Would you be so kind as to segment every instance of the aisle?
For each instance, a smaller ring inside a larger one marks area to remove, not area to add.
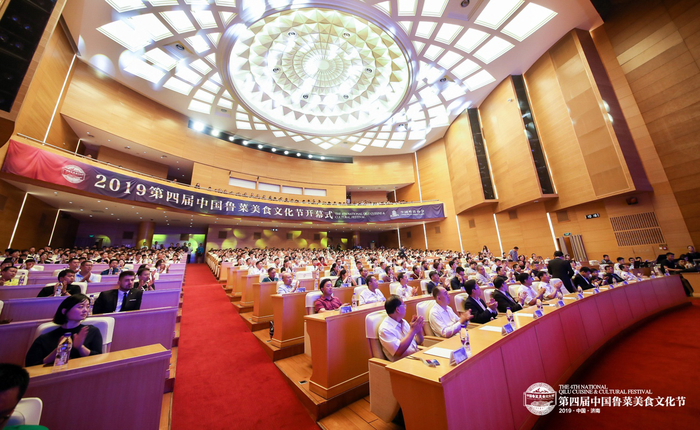
[[[663,314],[620,340],[606,350],[595,363],[582,371],[568,384],[604,384],[609,389],[631,389],[652,390],[651,397],[686,396],[686,404],[682,407],[601,407],[600,414],[580,413],[563,414],[553,412],[538,421],[535,430],[564,428],[568,430],[599,428],[659,428],[671,426],[676,429],[697,429],[700,415],[700,386],[697,382],[700,332],[700,300],[694,299],[691,306]]]
[[[172,430],[211,429],[319,429],[310,416],[295,396],[277,368],[265,354],[232,307],[221,285],[217,283],[206,264],[189,264],[187,268],[178,352],[177,371],[173,401]]]

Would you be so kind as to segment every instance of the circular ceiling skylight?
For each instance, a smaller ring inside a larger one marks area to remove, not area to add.
[[[238,100],[251,112],[277,126],[304,134],[339,135],[360,131],[384,122],[402,107],[412,81],[409,56],[388,32],[366,19],[337,10],[305,8],[280,12],[261,19],[246,29],[231,32],[229,57],[224,59],[225,76],[230,79],[230,85]]]

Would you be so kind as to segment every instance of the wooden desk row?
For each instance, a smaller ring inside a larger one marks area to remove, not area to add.
[[[415,360],[402,359],[386,367],[390,371],[393,394],[401,405],[407,429],[435,428],[440,429],[512,429],[532,427],[536,419],[523,405],[523,394],[534,383],[546,383],[557,390],[588,357],[614,336],[642,319],[687,302],[679,277],[672,276],[643,281],[604,291],[597,295],[587,292],[582,300],[577,301],[568,296],[564,308],[545,307],[546,316],[533,321],[531,314],[535,309],[527,308],[515,314],[517,331],[503,338],[500,333],[480,329],[469,330],[473,357],[455,367],[449,366],[449,360],[429,355],[423,350],[414,355],[437,359],[442,365],[432,369]],[[498,411],[474,413],[473,405],[482,404],[486,398],[490,405],[498,405]],[[458,338],[453,337],[434,346],[455,350],[461,345]],[[507,322],[500,318],[485,325],[500,328]]]
[[[115,319],[114,333],[112,338],[111,351],[115,351],[154,344],[160,344],[166,349],[171,349],[172,345],[178,311],[178,307],[162,307],[152,309],[135,311],[104,314],[98,316],[108,316]],[[0,362],[24,365],[26,353],[33,342],[35,333],[38,326],[52,320],[48,319],[21,321],[0,325],[0,350]]]
[[[36,298],[40,291],[46,285],[33,286],[35,285],[27,285],[23,286],[14,286],[0,287],[0,300],[4,301],[13,299],[30,298]],[[116,288],[117,283],[115,282],[110,282],[88,283],[87,294],[92,294],[110,290]],[[155,283],[157,290],[163,290],[180,289],[182,285],[182,280],[168,280],[160,281],[160,280]]]
[[[52,272],[29,272],[31,273],[26,284],[28,286],[44,286],[45,284],[57,281],[57,276],[53,276]],[[182,283],[184,276],[184,272],[178,273],[166,273],[159,275],[159,279],[155,282],[176,281]],[[120,275],[101,275],[100,283],[110,283],[115,286]],[[99,275],[99,272],[92,272]]]
[[[53,372],[53,367],[35,366],[26,368],[31,378],[25,397],[38,397],[42,399],[43,407],[40,424],[51,429],[64,429],[87,430],[92,429],[111,430],[132,429],[155,430],[159,428],[163,394],[163,385],[168,367],[171,353],[160,345],[151,345],[70,360],[65,371]]]
[[[66,297],[45,297],[43,298],[15,299],[4,301],[4,305],[0,316],[0,320],[8,320],[12,322],[35,320],[52,319],[59,305]],[[179,304],[181,289],[148,291],[143,293],[141,309],[151,309],[165,307],[172,307],[177,308]]]

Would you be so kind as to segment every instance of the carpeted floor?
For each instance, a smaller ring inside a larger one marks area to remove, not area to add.
[[[570,384],[604,384],[609,389],[630,389],[651,390],[656,405],[656,397],[671,397],[686,396],[685,406],[679,407],[600,407],[600,414],[573,412],[569,414],[558,413],[557,409],[539,420],[535,428],[539,430],[548,429],[564,429],[568,430],[601,428],[630,429],[645,429],[671,427],[675,429],[700,429],[700,383],[697,378],[700,373],[700,300],[691,300],[692,305],[661,316],[621,339],[602,354],[599,359],[574,376]]]
[[[187,268],[187,277],[185,285],[172,413],[172,429],[319,429],[296,397],[277,368],[263,351],[233,308],[223,290],[205,264],[189,264]]]

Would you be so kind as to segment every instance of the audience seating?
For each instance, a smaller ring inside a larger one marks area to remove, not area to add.
[[[466,293],[459,293],[454,297],[455,305],[455,309],[454,309],[457,314],[460,315],[464,312],[465,312],[465,303],[468,298],[468,294]]]
[[[43,407],[43,403],[41,399],[37,397],[26,397],[20,400],[6,425],[8,427],[12,426],[31,425],[39,425]]]

